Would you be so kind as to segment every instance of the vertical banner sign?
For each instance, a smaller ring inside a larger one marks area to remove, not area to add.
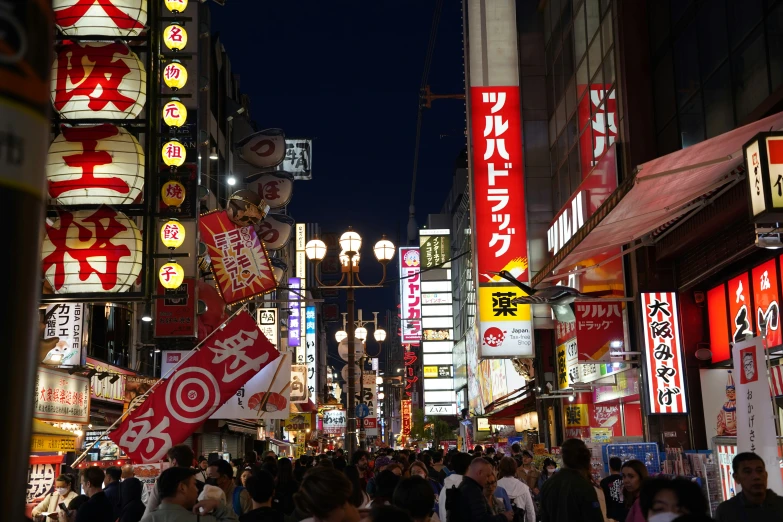
[[[419,249],[414,247],[400,247],[399,252],[401,309],[402,329],[402,344],[418,345],[422,335],[421,312],[421,295],[420,270],[421,266]]]
[[[243,311],[227,323],[224,328],[218,331],[195,353],[180,363],[179,367],[156,388],[148,399],[131,413],[109,437],[135,462],[147,463],[158,462],[173,445],[180,444],[222,405],[232,397],[254,375],[281,355],[263,335],[251,316]]]
[[[299,277],[293,277],[288,279],[288,285],[290,290],[289,294],[293,300],[289,303],[289,310],[290,314],[288,318],[288,345],[291,347],[297,347],[295,360],[296,364],[302,364],[305,362],[304,357],[304,352],[299,350],[300,344],[300,335],[301,331],[300,316],[300,310],[298,300],[299,298],[297,293],[300,289],[301,281]]]
[[[403,436],[409,436],[411,432],[412,422],[412,416],[411,401],[406,399],[401,401],[401,406],[402,428],[401,432]]]
[[[421,264],[422,268],[426,269],[440,266],[451,259],[450,244],[450,236],[447,230],[445,235],[432,235],[420,236],[420,242]],[[422,233],[427,232],[427,229],[421,231]]]
[[[783,481],[781,477],[775,426],[771,400],[770,400],[764,349],[761,337],[754,337],[753,339],[736,343],[732,349],[736,389],[737,439],[737,453],[754,452],[764,460],[768,474],[768,487],[774,491],[783,491]]]
[[[82,338],[84,331],[84,303],[61,303],[63,304],[49,305],[46,309],[47,315],[54,310],[47,320],[45,328],[44,339],[57,338],[57,344],[46,354],[43,364],[61,366],[80,366],[82,362]]]
[[[262,332],[269,341],[278,349],[278,325],[277,318],[278,308],[261,308],[257,310],[257,323]]]
[[[778,285],[778,280],[775,259],[771,259],[756,267],[752,271],[754,304],[756,309],[755,316],[758,336],[765,335],[767,348],[778,346],[783,343],[783,336],[781,336]],[[766,325],[766,331],[762,331],[762,324]]]
[[[555,321],[555,333],[557,346],[556,350],[557,360],[557,388],[562,389],[573,388],[573,386],[579,379],[578,353],[575,322],[565,322]]]
[[[688,412],[685,390],[684,360],[682,354],[676,294],[672,292],[666,293],[641,293],[641,299],[645,345],[645,357],[646,378],[650,407],[649,414],[669,414],[674,413],[683,414]]]
[[[619,302],[608,301],[601,303],[575,303],[576,331],[578,347],[578,358],[580,362],[596,362],[609,360],[611,350],[621,351],[624,342],[623,303]]]
[[[295,269],[296,277],[300,279],[299,286],[300,291],[297,297],[297,302],[299,318],[300,323],[298,344],[292,346],[297,346],[295,362],[298,364],[306,364],[306,329],[301,325],[305,317],[307,304],[305,300],[306,292],[306,256],[305,252],[306,238],[306,225],[302,223],[297,223],[295,235],[295,252],[296,256]]]
[[[285,157],[282,163],[278,166],[278,170],[285,171],[292,174],[295,180],[310,180],[312,177],[312,140],[308,139],[297,139],[287,138],[285,141]]]
[[[405,346],[404,355],[405,379],[405,393],[408,398],[411,399],[415,390],[414,386],[418,380],[418,376],[415,374],[416,362],[418,361],[418,357],[409,345]]]
[[[310,397],[316,397],[317,379],[316,346],[316,308],[313,306],[307,306],[305,312],[305,337],[306,353],[307,379],[307,384],[308,392]]]
[[[304,403],[308,401],[307,382],[307,365],[296,365],[291,366],[291,388],[290,399],[292,403]]]
[[[749,278],[746,272],[728,281],[729,310],[730,316],[730,328],[733,343],[745,341],[746,336],[752,336],[754,328],[753,312],[751,307],[750,296],[752,291],[750,287]]]

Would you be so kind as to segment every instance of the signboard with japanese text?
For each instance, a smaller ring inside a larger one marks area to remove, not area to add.
[[[757,134],[747,143],[743,146],[743,150],[748,182],[748,193],[751,218],[755,223],[768,224],[780,221],[783,215],[783,133],[778,132],[762,132]]]
[[[209,417],[213,419],[261,419],[265,420],[280,419],[286,419],[289,414],[289,402],[291,391],[290,379],[292,355],[283,353],[278,361],[267,365],[254,375],[230,398]]]
[[[556,350],[557,358],[557,381],[558,389],[563,389],[572,388],[574,384],[579,380],[579,366],[577,362],[578,353],[576,338],[572,338],[558,345]]]
[[[420,275],[421,263],[419,249],[414,247],[400,247],[399,252],[400,275],[401,314],[402,330],[402,344],[418,345],[422,337],[421,308],[421,288]]]
[[[41,502],[47,494],[54,490],[55,480],[61,473],[61,467],[65,458],[63,455],[56,455],[50,456],[31,456],[28,471],[27,482],[26,501],[28,505]]]
[[[685,385],[685,362],[682,351],[676,293],[641,293],[643,333],[645,343],[644,360],[646,386],[648,395],[650,414],[688,413],[688,409]]]
[[[346,414],[345,410],[325,410],[323,414],[323,430],[325,434],[342,436],[346,429]]]
[[[299,298],[298,294],[301,287],[301,279],[297,277],[292,277],[288,279],[288,285],[290,290],[289,294],[292,300],[290,301],[288,321],[288,346],[293,347],[299,347],[302,329],[300,313]],[[297,349],[295,363],[300,364],[305,363],[303,355],[300,358],[300,350]]]
[[[45,314],[53,313],[47,318],[44,333],[44,339],[58,338],[58,342],[42,362],[58,366],[80,366],[82,362],[82,352],[84,336],[85,307],[83,303],[63,303],[47,306]]]
[[[91,386],[92,398],[114,403],[123,404],[125,399],[126,376],[136,374],[129,370],[111,365],[101,361],[87,357],[86,361],[88,367],[96,369],[98,373],[92,377],[90,382]],[[119,374],[119,379],[112,383],[110,377],[99,375],[104,372],[111,374]]]
[[[291,367],[291,386],[290,399],[292,403],[304,403],[308,402],[307,373],[307,366],[298,364]]]
[[[405,344],[404,348],[403,359],[405,375],[405,383],[404,394],[410,399],[412,398],[414,393],[418,387],[416,384],[418,382],[419,378],[416,372],[418,365],[416,364],[419,358],[416,351],[413,350],[411,346]]]
[[[314,413],[290,413],[284,424],[284,429],[289,432],[294,431],[305,431],[314,429]]]
[[[531,305],[521,304],[513,304],[513,300],[526,295],[522,290],[514,286],[484,285],[478,288],[478,301],[480,325],[480,354],[481,358],[494,357],[534,357],[533,336],[533,328],[531,318]]]
[[[235,304],[272,291],[276,288],[276,284],[270,261],[266,250],[256,234],[252,226],[239,227],[231,221],[225,211],[216,211],[200,216],[199,227],[201,234],[201,239],[207,246],[217,287],[227,305]]]
[[[576,330],[579,358],[579,362],[592,362],[609,360],[611,350],[622,351],[624,340],[623,302],[618,301],[608,301],[597,303],[575,303]]]
[[[269,213],[265,219],[254,227],[258,236],[263,243],[266,249],[270,251],[276,251],[285,247],[294,236],[294,230],[295,220],[289,216],[281,214],[275,214]]]
[[[589,90],[581,99],[578,106],[578,113],[579,129],[583,129],[588,121],[590,122],[589,130],[585,131],[580,138],[580,158],[583,178],[587,177],[591,169],[618,138],[618,128],[616,91],[611,89],[611,84],[589,84]],[[579,84],[577,88],[577,99],[588,89],[588,85]]]
[[[258,193],[261,198],[269,205],[271,209],[277,209],[285,207],[290,201],[292,196],[294,181],[293,175],[287,172],[268,172],[260,174],[257,180],[252,181],[247,188]]]
[[[313,397],[317,397],[317,372],[316,349],[316,308],[313,306],[307,306],[305,312],[305,351],[307,371],[307,385],[309,396]]]
[[[44,435],[32,433],[31,438],[30,453],[37,453],[72,452],[76,451],[76,436],[66,436]]]
[[[754,315],[757,335],[765,334],[765,340],[767,348],[778,346],[783,343],[780,325],[780,298],[776,263],[776,259],[771,259],[752,269],[753,302],[755,310]],[[761,332],[762,324],[766,324],[766,332]]]
[[[87,378],[45,368],[39,367],[36,374],[35,395],[33,407],[33,417],[38,419],[81,424],[89,423],[90,399],[90,384]]]
[[[407,399],[403,399],[401,402],[401,418],[402,422],[401,433],[404,436],[409,436],[411,432],[412,424],[412,414],[411,401]]]
[[[197,166],[193,163],[187,163],[173,172],[166,165],[161,165],[160,174],[157,178],[158,188],[155,193],[160,195],[158,206],[159,218],[195,219],[199,210],[198,199],[198,189]],[[192,127],[195,135],[195,125],[186,124],[183,128],[188,129]],[[193,154],[196,154],[195,148]]]
[[[276,347],[278,347],[278,322],[277,320],[278,308],[259,308],[257,311],[257,323],[262,332],[269,341]]]
[[[431,235],[432,231],[428,231],[425,229],[420,232],[420,243],[421,267],[427,269],[440,266],[447,262],[451,259],[450,238],[450,231],[446,230],[444,235]]]
[[[751,305],[751,300],[752,290],[750,286],[748,274],[743,273],[728,281],[728,291],[731,335],[734,343],[740,342],[745,340],[747,335],[753,335],[754,327],[753,307]]]
[[[191,350],[164,350],[161,362],[161,375],[165,377]]]
[[[110,461],[126,457],[119,447],[104,434],[106,430],[101,429],[97,430],[89,430],[85,432],[84,439],[84,444],[81,450],[89,449],[89,461]]]
[[[780,468],[774,415],[767,375],[765,351],[761,337],[756,337],[752,339],[736,343],[732,349],[736,391],[737,453],[752,452],[760,456],[765,463],[768,474],[768,487],[774,491],[783,491],[783,482],[781,474],[773,471]]]
[[[281,355],[263,335],[252,317],[245,312],[240,312],[217,331],[194,353],[186,359],[157,387],[155,392],[127,417],[110,436],[130,457],[135,462],[148,463],[160,461],[170,447],[183,442],[189,436],[224,403],[229,399],[254,375]]]
[[[293,174],[295,180],[308,180],[312,179],[312,140],[308,139],[286,138],[285,143],[285,157],[282,163],[278,166],[278,170],[285,171]]]
[[[196,279],[186,277],[177,289],[165,289],[158,280],[157,284],[158,288],[157,295],[165,295],[165,298],[155,299],[154,337],[163,338],[194,338],[197,334],[196,305]]]

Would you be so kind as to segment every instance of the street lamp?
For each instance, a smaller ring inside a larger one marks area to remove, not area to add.
[[[361,236],[350,228],[342,234],[339,241],[341,251],[339,256],[342,274],[341,278],[335,285],[326,285],[319,279],[318,270],[315,270],[315,278],[320,288],[327,289],[345,289],[347,293],[347,309],[348,323],[344,329],[348,347],[348,370],[346,450],[348,455],[352,455],[356,447],[355,386],[355,373],[356,367],[355,354],[353,349],[356,326],[354,319],[354,307],[355,303],[354,292],[356,288],[381,288],[386,279],[386,268],[389,261],[394,257],[395,245],[384,237],[376,243],[373,250],[377,259],[383,266],[382,278],[377,284],[367,285],[362,282],[359,275],[360,250],[362,242]],[[326,257],[327,248],[324,242],[316,237],[305,244],[305,253],[308,259],[318,264]]]
[[[338,344],[345,340],[348,336],[347,332],[343,330],[342,330],[335,332],[335,338],[338,343]]]

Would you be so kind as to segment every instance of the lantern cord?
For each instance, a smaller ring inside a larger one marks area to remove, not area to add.
[[[220,330],[239,313],[246,310],[247,304],[243,304],[240,308],[228,317],[227,319],[211,332],[201,341],[181,360],[164,375],[158,380],[143,394],[136,399],[140,401],[144,399],[154,391],[156,387],[173,373],[186,361],[196,353],[207,340]],[[89,451],[97,444],[125,419],[125,417],[133,411],[129,408],[110,426],[92,443],[86,449],[70,466],[74,468],[85,459]]]

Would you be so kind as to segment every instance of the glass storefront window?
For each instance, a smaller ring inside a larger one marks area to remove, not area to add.
[[[573,31],[575,48],[575,53],[576,61],[581,60],[587,48],[587,42],[586,29],[584,15],[584,6],[581,6],[576,13],[574,17]]]
[[[128,304],[108,303],[104,304],[91,304],[88,355],[116,366],[127,367],[131,366],[131,336],[133,316],[132,308]]]

